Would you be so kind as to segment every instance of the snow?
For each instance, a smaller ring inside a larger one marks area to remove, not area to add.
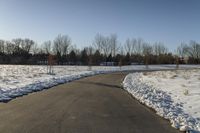
[[[200,68],[200,66],[194,65],[180,65],[180,69],[188,69],[186,70],[180,70],[175,72],[166,70],[172,70],[176,69],[176,65],[149,65],[148,70],[161,70],[165,70],[164,72],[153,72],[137,73],[129,74],[125,79],[123,83],[125,89],[129,91],[132,95],[143,103],[150,107],[155,109],[159,115],[171,121],[173,127],[178,128],[183,131],[192,129],[200,132],[200,107],[199,103],[200,97],[200,83],[199,85],[200,77],[200,71],[196,68]],[[20,96],[25,95],[32,92],[39,91],[50,88],[53,86],[60,84],[65,83],[85,77],[103,73],[107,73],[121,71],[143,71],[147,70],[147,69],[145,65],[135,65],[119,67],[99,66],[92,66],[91,71],[88,66],[53,66],[53,74],[47,74],[47,66],[16,65],[0,65],[0,102],[6,102],[16,97]],[[190,70],[194,68],[194,70]]]
[[[157,114],[165,118],[170,120],[172,126],[180,130],[181,131],[200,132],[200,74],[200,69],[191,69],[187,70],[165,71],[148,72],[138,73],[133,73],[126,76],[123,82],[124,89],[125,89],[130,93],[138,100],[142,103],[155,110]]]
[[[119,67],[99,66],[94,66],[93,65],[92,70],[89,70],[88,66],[54,66],[53,69],[53,75],[47,74],[47,66],[15,65],[0,65],[0,102],[5,102],[19,96],[25,95],[32,92],[41,90],[46,89],[59,84],[69,82],[83,77],[90,76],[102,73],[105,73],[119,71],[127,71],[136,70],[134,71],[142,70],[146,70],[146,66],[142,65],[136,65]],[[148,68],[148,70],[173,69],[175,69],[175,65],[151,65]],[[182,65],[184,66],[180,66],[180,68],[195,68],[200,66],[192,65]]]
[[[1,65],[0,68],[1,73],[0,74],[0,101],[6,102],[18,96],[24,95],[35,91],[38,91],[49,88],[58,84],[69,82],[80,78],[83,77],[89,76],[105,72],[109,71],[108,70],[108,68],[104,68],[101,72],[101,70],[97,71],[90,71],[89,72],[88,67],[65,66],[56,66],[53,68],[54,74],[47,74],[47,66],[38,66],[8,65]]]

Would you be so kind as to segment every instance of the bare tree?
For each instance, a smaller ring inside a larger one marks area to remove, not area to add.
[[[143,55],[148,55],[152,54],[153,50],[152,46],[147,43],[143,43]]]
[[[12,42],[14,46],[15,47],[13,52],[16,53],[20,53],[21,51],[21,47],[20,49],[22,42],[23,44],[23,40],[20,38],[16,38],[18,39],[13,39]]]
[[[55,38],[54,43],[53,50],[56,55],[57,53],[57,56],[60,56],[67,55],[67,54],[69,51],[69,47],[71,44],[71,40],[69,36],[65,35],[59,35]]]
[[[129,37],[126,41],[124,46],[125,52],[130,54],[131,55],[135,54],[136,55],[142,55],[144,50],[144,46],[142,46],[146,43],[140,38],[136,39],[135,38],[129,39]]]
[[[49,41],[45,41],[43,44],[43,48],[46,54],[50,54],[52,50],[52,44],[50,40]]]
[[[93,45],[96,49],[97,50],[101,52],[99,53],[103,53],[107,58],[110,53],[113,56],[115,56],[117,52],[119,49],[119,45],[117,39],[117,35],[113,34],[112,34],[109,36],[104,36],[100,34],[97,34],[95,37],[95,39],[93,43]]]
[[[111,55],[111,51],[110,38],[109,37],[105,37],[102,44],[102,49],[105,56],[108,57],[109,55],[110,53]]]
[[[126,53],[132,54],[133,46],[130,39],[128,38],[125,43],[124,48]]]
[[[30,52],[35,55],[42,52],[42,51],[38,45],[39,44],[35,43],[34,44],[32,47]]]
[[[33,40],[27,39],[29,38],[22,40],[24,39],[18,38],[17,39],[13,39],[12,41],[15,48],[14,49],[14,53],[29,53],[31,48],[34,44],[35,42]]]
[[[105,39],[105,37],[100,34],[97,34],[95,37],[93,44],[94,48],[96,48],[96,50],[98,50],[101,54],[103,52],[102,47],[103,43]]]
[[[187,46],[187,51],[188,55],[195,59],[199,59],[200,57],[200,44],[198,44],[198,43],[194,41],[190,41],[190,43],[188,47]]]
[[[54,43],[53,49],[54,53],[58,56],[61,56],[62,48],[62,37],[63,36],[59,35],[55,38]]]
[[[70,51],[74,51],[77,55],[80,54],[80,50],[77,48],[76,44],[72,45],[71,44]]]
[[[153,50],[154,54],[158,56],[159,55],[164,54],[168,52],[168,49],[160,42],[156,42],[153,46]]]
[[[109,40],[110,38],[110,43],[109,41],[110,45],[111,51],[112,56],[115,56],[119,49],[119,43],[118,45],[117,35],[115,34],[111,34]]]
[[[63,50],[62,54],[65,55],[67,55],[68,54],[71,43],[71,40],[69,36],[65,35],[63,37],[62,35],[63,42],[62,46]]]
[[[94,53],[94,48],[91,46],[83,48],[85,49],[88,56],[88,70],[92,70],[92,56]]]
[[[5,41],[4,40],[0,40],[0,53],[3,53],[4,55],[5,51]]]
[[[145,60],[146,69],[148,69],[149,61],[149,57],[152,53],[153,49],[152,51],[152,46],[148,45],[150,44],[144,43],[143,44],[143,53]]]
[[[143,51],[144,46],[143,48],[144,42],[141,38],[137,38],[139,39],[136,39],[135,45],[136,44],[134,48],[134,53],[139,54],[137,55],[142,55],[144,50]]]
[[[26,52],[27,53],[29,53],[31,48],[35,43],[34,41],[27,38],[23,41],[25,42],[21,44],[23,45],[21,46],[22,50]]]
[[[182,42],[180,46],[178,46],[177,50],[177,54],[182,57],[185,57],[187,53],[187,48],[188,48],[187,44],[183,43]]]
[[[87,47],[84,47],[84,48],[86,51],[88,56],[92,55],[94,52],[95,51],[93,47],[91,46]]]
[[[6,47],[5,50],[7,54],[13,54],[15,49],[15,47],[13,43],[9,41],[6,41],[5,45],[6,43]]]

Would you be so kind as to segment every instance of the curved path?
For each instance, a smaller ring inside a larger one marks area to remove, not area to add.
[[[153,111],[145,107],[132,98],[128,93],[121,89],[120,84],[127,73],[114,73],[112,74],[99,75],[82,79],[69,83],[57,86],[47,90],[30,94],[13,100],[7,103],[0,103],[0,132],[3,133],[177,133],[179,132],[170,126],[168,121],[164,120],[156,115]]]

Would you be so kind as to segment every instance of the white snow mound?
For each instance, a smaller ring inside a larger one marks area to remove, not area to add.
[[[167,76],[175,72],[169,71],[164,71],[162,72],[156,72],[140,73],[136,73],[128,74],[125,78],[123,82],[123,87],[138,100],[143,104],[155,110],[157,114],[166,119],[170,120],[171,125],[175,128],[180,130],[181,131],[185,131],[199,133],[200,131],[200,115],[195,115],[188,111],[187,110],[187,109],[184,105],[185,100],[187,100],[187,98],[182,98],[188,96],[185,93],[183,97],[183,92],[177,91],[168,91],[170,90],[174,90],[171,88],[177,89],[177,87],[180,82],[179,80],[181,80],[180,75],[179,78],[175,79],[177,77],[170,78],[166,81]],[[195,96],[194,99],[189,101],[190,103],[186,102],[192,106],[194,106],[192,102],[199,103],[200,99],[196,101],[193,100],[197,100]],[[199,84],[195,86],[198,88],[198,94],[200,94],[200,88]],[[198,111],[200,114],[200,104],[197,104]],[[179,101],[173,96],[178,96]],[[179,71],[180,73],[184,73],[186,71]],[[193,73],[197,73],[195,69]],[[196,80],[193,81],[196,83]],[[192,73],[192,71],[189,72]],[[171,82],[171,87],[170,85]]]

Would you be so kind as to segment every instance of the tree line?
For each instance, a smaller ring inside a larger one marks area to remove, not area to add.
[[[0,40],[0,64],[31,64],[35,65],[40,64],[46,64],[48,60],[49,55],[53,55],[56,64],[63,65],[99,65],[101,64],[106,65],[111,63],[113,65],[119,65],[142,64],[173,64],[178,63],[182,64],[186,63],[191,64],[200,64],[200,44],[195,41],[190,41],[188,44],[184,43],[180,44],[177,49],[174,53],[168,51],[168,49],[163,43],[159,42],[152,44],[148,43],[141,39],[132,38],[128,38],[123,44],[120,43],[116,34],[112,34],[108,36],[97,34],[94,38],[93,42],[90,46],[80,49],[73,45],[71,38],[67,35],[63,35],[59,34],[53,41],[46,41],[39,45],[34,41],[28,38],[24,39],[21,38],[13,39],[10,41]]]

